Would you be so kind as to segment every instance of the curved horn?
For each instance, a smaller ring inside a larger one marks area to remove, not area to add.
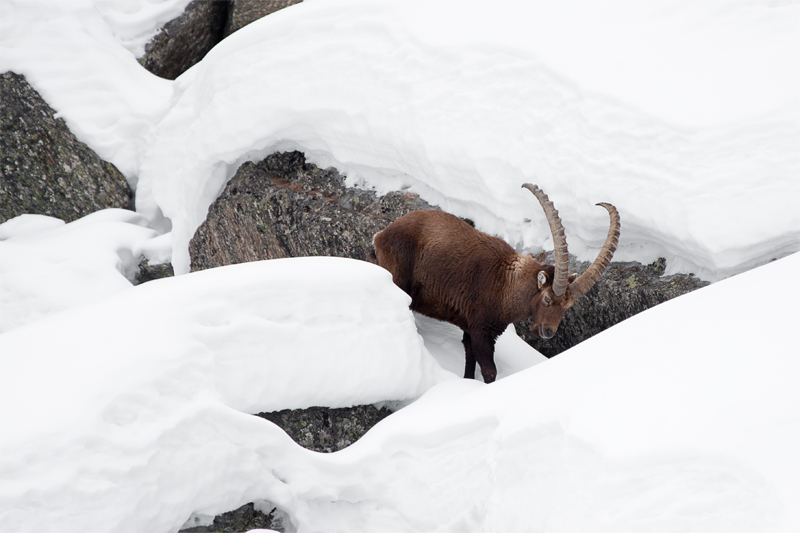
[[[568,285],[568,263],[569,259],[567,243],[563,226],[558,215],[558,213],[553,204],[545,193],[535,185],[526,183],[521,186],[531,191],[538,200],[542,207],[546,215],[550,228],[554,243],[554,250],[555,274],[553,284],[553,291],[556,296],[562,296],[565,292]]]
[[[620,217],[618,212],[613,205],[606,203],[599,203],[595,205],[604,207],[608,211],[610,218],[610,228],[605,242],[598,256],[591,266],[577,279],[569,285],[572,296],[576,299],[590,290],[606,270],[616,250],[620,233]]]

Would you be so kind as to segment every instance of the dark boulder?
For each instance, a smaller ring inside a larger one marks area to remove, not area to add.
[[[143,259],[139,264],[139,272],[136,276],[136,282],[139,284],[158,279],[174,276],[174,270],[171,263],[151,264],[149,263],[148,259]]]
[[[145,54],[138,60],[147,70],[160,77],[173,80],[201,60],[224,36],[230,2],[223,0],[193,0],[187,6],[182,14],[165,25],[153,39],[145,46]]]
[[[115,166],[99,158],[97,154],[73,135],[63,119],[54,118],[55,112],[22,76],[11,72],[0,75],[0,207],[0,223],[22,214],[39,214],[52,216],[70,222],[96,211],[107,208],[132,208],[132,192],[124,177]]]
[[[581,298],[566,312],[556,335],[548,341],[530,334],[530,319],[515,324],[516,331],[526,342],[548,357],[556,355],[616,324],[649,308],[709,284],[689,274],[663,276],[667,264],[663,258],[648,266],[637,263],[611,263],[608,269],[594,287]],[[588,262],[578,263],[571,259],[570,272],[583,273],[589,266]],[[538,258],[553,264],[552,253]]]
[[[191,270],[195,271],[230,264],[267,259],[309,256],[334,256],[368,260],[372,249],[372,236],[392,221],[411,210],[432,208],[416,195],[397,192],[378,197],[374,192],[345,186],[343,177],[334,169],[322,170],[306,162],[302,152],[273,154],[259,163],[244,163],[211,207],[206,220],[197,230],[190,244]]]
[[[225,37],[241,28],[261,18],[284,8],[301,2],[303,0],[231,0],[230,5],[227,22],[224,32]]]
[[[282,428],[296,443],[305,448],[316,451],[326,453],[338,451],[352,444],[360,438],[372,427],[380,421],[390,415],[391,411],[385,408],[379,409],[371,405],[365,405],[346,408],[336,408],[312,407],[307,409],[285,410],[267,413],[261,413],[257,415],[270,421]]]
[[[283,512],[274,507],[270,506],[271,509],[258,509],[252,501],[239,508],[214,517],[212,525],[183,528],[180,533],[210,533],[247,532],[253,530],[271,530],[281,532],[285,531],[285,525],[288,518]]]

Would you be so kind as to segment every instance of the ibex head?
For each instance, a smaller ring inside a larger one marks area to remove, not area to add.
[[[609,231],[604,245],[594,263],[579,277],[575,274],[568,274],[568,249],[564,229],[556,209],[545,193],[535,185],[527,183],[522,186],[531,191],[541,204],[549,224],[554,244],[554,265],[542,265],[536,280],[538,291],[531,303],[531,315],[535,321],[530,328],[533,334],[546,339],[553,337],[559,326],[565,311],[573,305],[575,300],[590,290],[606,269],[617,247],[620,231],[620,217],[615,207],[607,203],[597,203],[608,211],[611,219]]]

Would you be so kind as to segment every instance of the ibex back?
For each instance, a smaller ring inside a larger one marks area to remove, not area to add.
[[[373,241],[378,264],[391,273],[395,284],[412,297],[411,309],[424,315],[454,324],[463,330],[463,342],[466,358],[464,378],[474,378],[476,361],[480,366],[484,381],[488,383],[495,381],[494,345],[497,337],[513,322],[533,317],[532,333],[548,339],[556,333],[564,313],[576,299],[587,292],[605,271],[616,249],[620,230],[620,219],[617,210],[611,204],[599,203],[609,211],[611,222],[606,241],[597,259],[580,277],[568,274],[568,253],[564,230],[556,210],[545,194],[536,185],[524,184],[538,199],[547,217],[555,245],[555,265],[542,264],[531,256],[518,254],[504,241],[476,230],[455,216],[439,211],[414,211],[402,217],[374,236]]]

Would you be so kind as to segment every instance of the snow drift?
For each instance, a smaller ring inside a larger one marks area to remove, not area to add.
[[[800,365],[792,349],[793,317],[786,305],[800,297],[798,254],[663,304],[618,325],[553,359],[488,386],[473,380],[450,379],[424,351],[407,308],[407,298],[377,266],[341,259],[281,260],[233,266],[150,283],[0,335],[2,433],[0,437],[1,521],[3,531],[175,531],[189,519],[233,509],[247,502],[266,500],[286,510],[300,531],[541,530],[639,531],[643,530],[794,531],[800,524],[797,451],[800,441],[796,379]],[[438,381],[420,400],[384,420],[350,448],[327,456],[301,449],[274,425],[245,412],[315,404],[342,405],[416,396]],[[743,314],[740,301],[758,286],[762,305],[775,313]],[[324,282],[342,276],[348,288],[337,289]]]

